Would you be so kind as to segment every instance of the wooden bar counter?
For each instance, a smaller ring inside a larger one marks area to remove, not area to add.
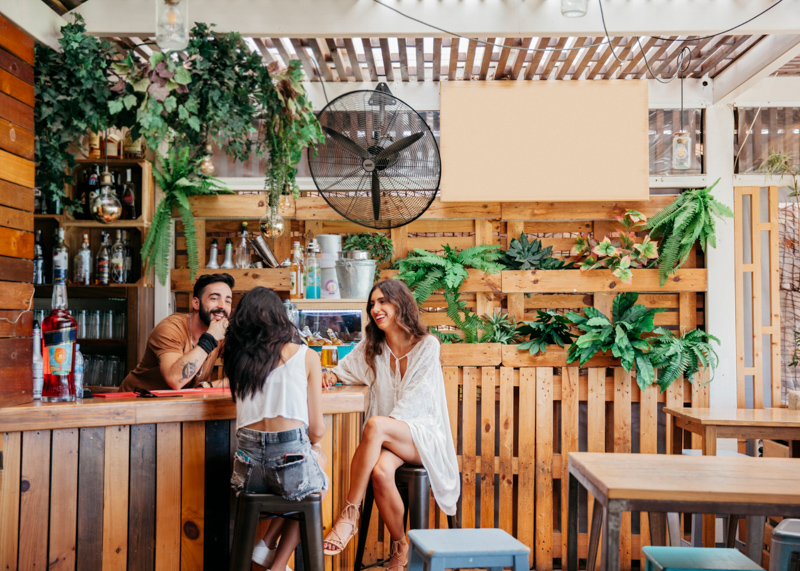
[[[2,460],[0,470],[0,569],[25,571],[35,569],[104,570],[108,569],[155,570],[226,570],[236,505],[229,483],[233,455],[236,451],[235,406],[228,392],[197,393],[176,398],[95,398],[76,403],[33,403],[0,409]],[[326,470],[333,486],[322,508],[326,531],[342,507],[348,483],[349,464],[360,437],[367,387],[337,387],[322,394],[327,436],[321,442],[329,460]],[[344,554],[325,562],[330,569],[352,568],[354,547],[350,545]]]

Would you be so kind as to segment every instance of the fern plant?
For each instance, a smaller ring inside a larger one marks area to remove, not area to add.
[[[710,369],[713,380],[713,372],[718,364],[719,358],[711,345],[711,341],[721,344],[717,338],[701,330],[697,329],[685,333],[679,337],[675,335],[670,331],[662,328],[658,328],[653,332],[657,335],[651,339],[651,350],[648,354],[653,367],[660,369],[657,382],[662,393],[675,381],[681,377],[691,379],[702,368]]]
[[[562,347],[573,342],[577,335],[571,332],[569,320],[563,315],[551,310],[537,310],[537,317],[534,321],[522,322],[517,331],[522,336],[528,336],[529,340],[519,345],[518,350],[528,350],[531,355],[547,352],[547,346],[554,344]]]
[[[716,239],[715,218],[733,217],[733,212],[725,205],[719,202],[711,195],[711,191],[720,179],[706,188],[685,191],[673,202],[650,219],[645,227],[651,230],[650,237],[655,240],[659,240],[659,253],[658,264],[660,285],[664,286],[669,276],[683,265],[698,240],[704,252],[709,244],[716,248]]]
[[[519,239],[513,239],[508,249],[498,261],[510,270],[533,270],[540,269],[545,270],[568,269],[572,268],[574,264],[552,257],[552,246],[542,248],[541,240],[537,239],[530,241],[525,233],[521,233]]]
[[[631,292],[618,295],[614,300],[612,306],[612,320],[592,306],[584,309],[585,317],[573,312],[567,313],[567,317],[580,329],[585,332],[570,347],[567,356],[568,364],[580,359],[581,367],[599,351],[611,350],[614,357],[619,358],[621,366],[630,373],[635,364],[637,381],[640,388],[644,390],[653,383],[655,375],[654,369],[649,357],[650,343],[642,335],[653,331],[655,314],[665,309],[648,309],[645,305],[636,304],[638,293]]]
[[[197,195],[212,195],[224,193],[233,193],[219,180],[198,174],[198,165],[202,159],[192,159],[192,149],[186,147],[171,147],[166,156],[159,156],[153,168],[154,179],[165,195],[156,207],[150,228],[141,249],[141,254],[146,270],[152,265],[161,284],[165,285],[169,269],[169,256],[171,244],[171,220],[173,208],[177,208],[184,226],[190,274],[192,282],[199,264],[197,250],[196,233],[192,211],[188,198]]]
[[[417,248],[407,257],[398,261],[399,274],[395,277],[405,282],[412,291],[418,304],[422,305],[435,291],[442,290],[447,304],[447,315],[464,334],[466,343],[479,343],[479,331],[483,324],[481,318],[466,307],[466,302],[460,299],[459,289],[468,275],[467,268],[471,267],[489,274],[498,273],[505,268],[496,261],[502,256],[502,252],[497,245],[481,245],[462,250],[444,245],[444,252],[442,256]]]
[[[490,315],[486,315],[482,318],[483,326],[483,334],[480,340],[481,343],[491,343],[510,344],[515,343],[522,338],[518,331],[518,326],[516,318],[509,316],[509,314],[500,310],[496,310]]]

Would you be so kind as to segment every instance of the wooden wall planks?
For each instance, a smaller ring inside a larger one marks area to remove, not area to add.
[[[129,487],[128,548],[127,567],[129,571],[152,571],[154,567],[155,555],[156,505],[156,483],[157,479],[156,462],[156,424],[130,426],[130,474]]]
[[[11,22],[0,14],[0,46],[12,54],[26,62],[32,66],[34,63],[34,41]]]

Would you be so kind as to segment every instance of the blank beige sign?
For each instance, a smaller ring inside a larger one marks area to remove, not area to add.
[[[442,82],[440,90],[441,104],[441,143],[442,173],[440,189],[441,201],[572,201],[645,200],[649,199],[648,128],[648,93],[646,80],[592,81],[540,81]]]

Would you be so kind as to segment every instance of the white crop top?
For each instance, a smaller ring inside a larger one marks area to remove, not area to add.
[[[274,418],[280,416],[284,418],[302,421],[307,429],[309,422],[307,396],[308,383],[305,362],[306,353],[308,349],[305,345],[301,345],[297,352],[284,363],[280,365],[269,373],[261,390],[246,398],[239,399],[236,404],[237,416],[237,430],[266,418]]]

